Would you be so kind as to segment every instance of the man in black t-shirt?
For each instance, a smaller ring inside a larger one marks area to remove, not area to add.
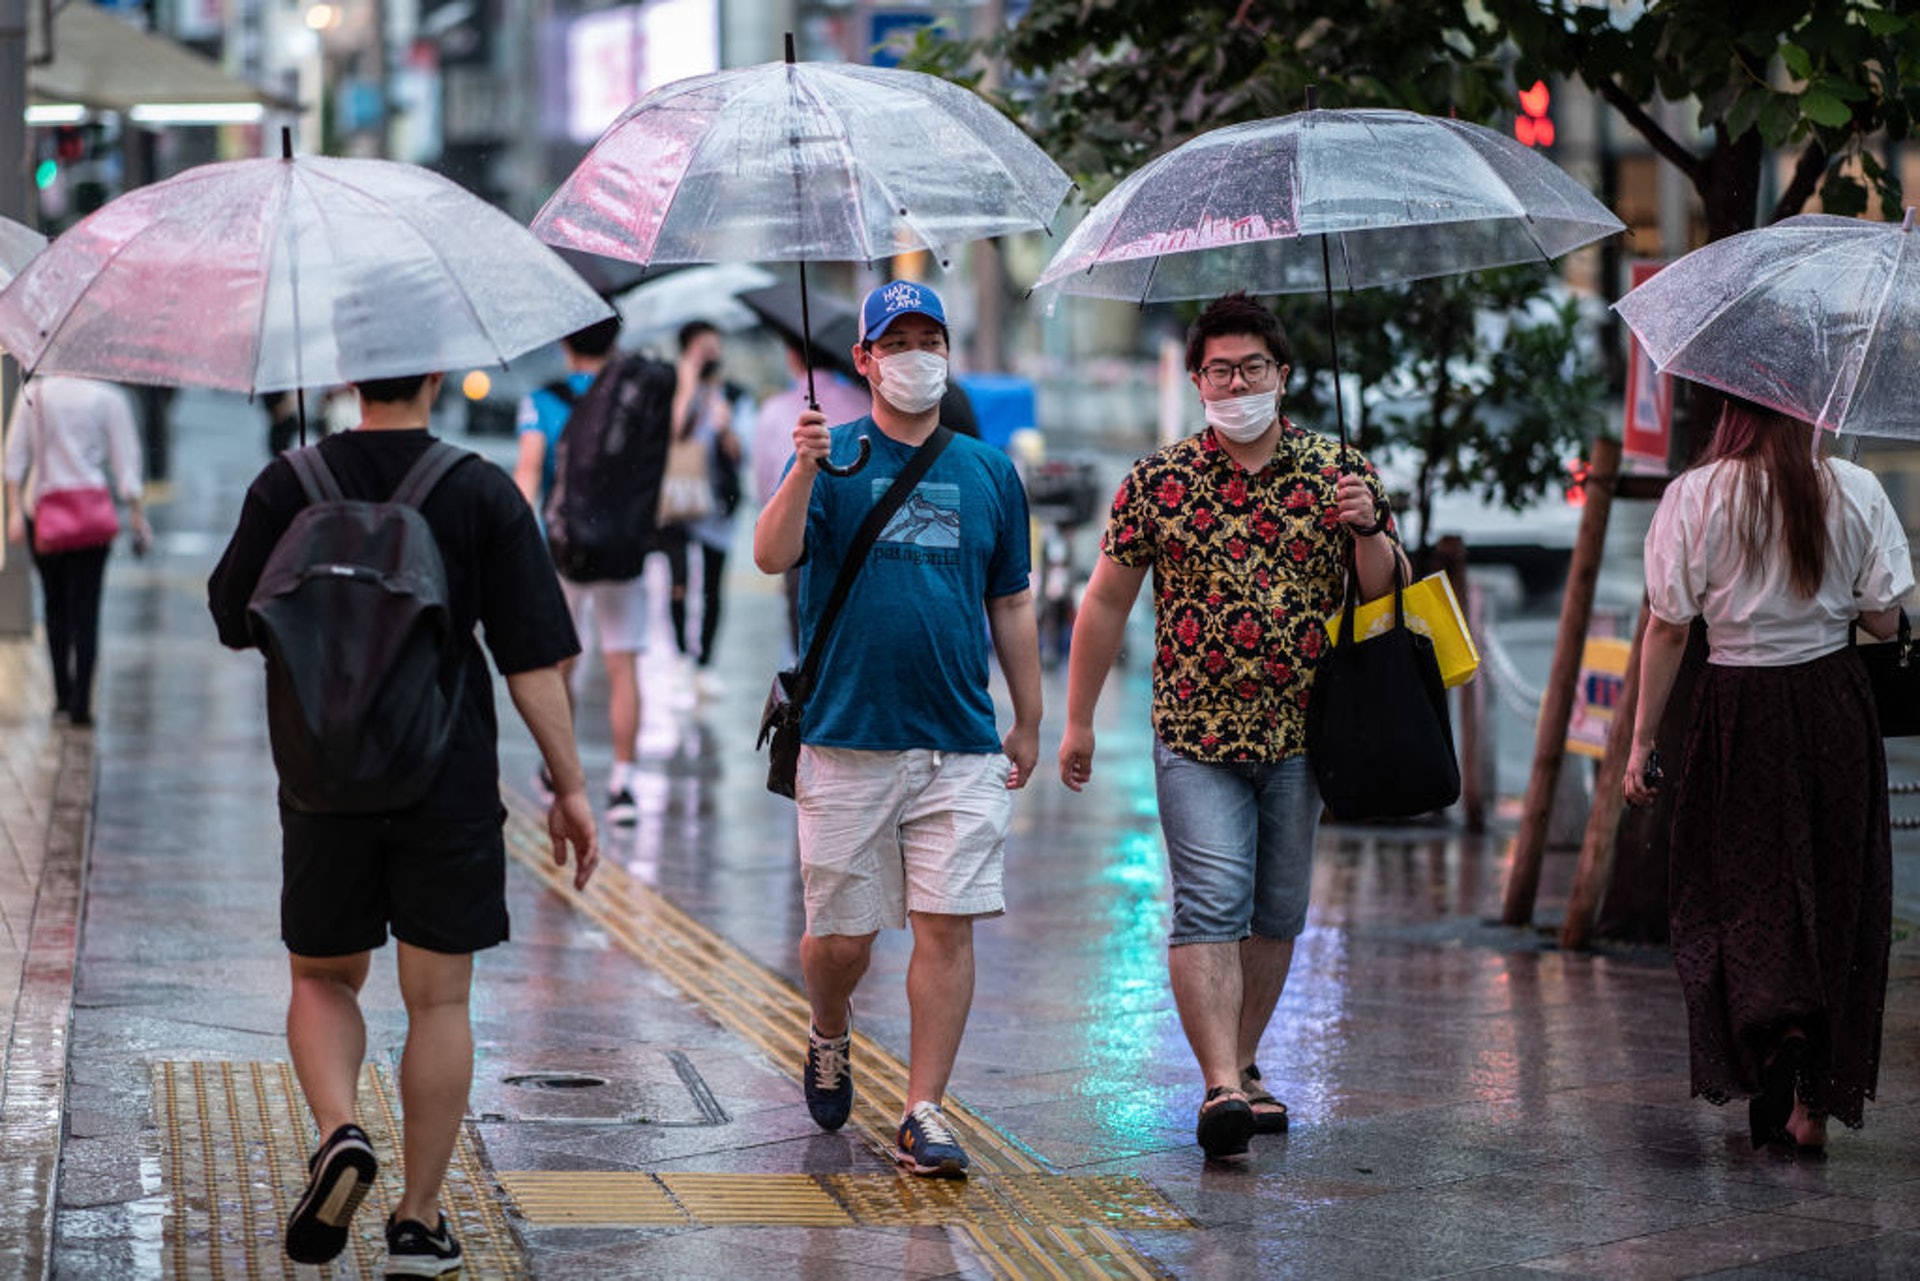
[[[357,1084],[367,1037],[358,999],[374,950],[393,933],[409,1024],[401,1074],[406,1182],[387,1230],[390,1257],[405,1270],[458,1265],[459,1249],[439,1212],[439,1192],[465,1110],[473,1060],[469,1001],[473,953],[507,939],[505,860],[492,683],[475,631],[477,625],[557,785],[547,821],[557,865],[573,850],[576,887],[584,888],[598,860],[596,836],[560,665],[578,653],[578,642],[533,514],[504,471],[472,460],[449,471],[420,506],[444,560],[454,641],[470,651],[445,679],[458,713],[444,769],[424,800],[410,810],[364,815],[301,812],[283,802],[281,933],[290,954],[289,1052],[324,1141],[310,1163],[311,1181],[288,1224],[287,1251],[297,1262],[324,1263],[344,1248],[350,1217],[378,1171],[372,1149],[355,1121]],[[443,378],[439,373],[361,382],[362,424],[317,446],[347,497],[385,502],[430,443],[428,415]],[[277,457],[253,481],[231,540],[209,583],[209,604],[223,644],[252,648],[246,610],[268,556],[307,499],[291,464]]]

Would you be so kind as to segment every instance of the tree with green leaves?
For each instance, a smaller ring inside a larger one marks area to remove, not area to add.
[[[1794,173],[1767,214],[1768,222],[1803,210],[1816,193],[1828,212],[1861,213],[1874,197],[1884,215],[1898,215],[1900,186],[1870,142],[1903,140],[1920,105],[1920,0],[1748,0],[1663,0],[1631,5],[1562,0],[1187,0],[1034,0],[1017,23],[978,45],[923,39],[917,66],[976,84],[981,54],[1005,69],[1000,100],[1095,198],[1136,167],[1211,127],[1299,110],[1312,84],[1323,107],[1387,106],[1503,123],[1515,86],[1548,76],[1576,77],[1608,103],[1699,193],[1712,239],[1755,226],[1768,150],[1795,155]],[[1519,506],[1559,479],[1563,459],[1598,427],[1598,389],[1565,306],[1521,306],[1513,285],[1484,275],[1346,295],[1340,300],[1342,362],[1361,390],[1354,411],[1361,440],[1410,444],[1424,452],[1423,477]],[[1324,336],[1311,299],[1280,305],[1303,356],[1317,368]],[[1479,326],[1466,323],[1481,299],[1523,316],[1490,347]],[[1698,103],[1699,135],[1667,129],[1653,102]],[[1408,369],[1424,380],[1413,403],[1387,383]],[[1309,384],[1294,399],[1308,410],[1329,399],[1325,385]]]

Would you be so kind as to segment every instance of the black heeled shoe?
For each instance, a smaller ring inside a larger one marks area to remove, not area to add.
[[[1797,1085],[1806,1052],[1805,1038],[1794,1036],[1783,1041],[1762,1071],[1762,1093],[1751,1100],[1749,1107],[1750,1144],[1756,1150],[1776,1142],[1793,1143],[1786,1124],[1793,1111]]]

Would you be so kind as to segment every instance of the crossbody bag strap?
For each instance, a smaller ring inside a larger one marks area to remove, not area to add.
[[[952,431],[942,424],[916,451],[869,513],[856,533],[823,612],[789,695],[795,702],[803,702],[808,696],[838,615],[850,592],[853,582],[869,551],[887,522],[922,478],[952,438]]]

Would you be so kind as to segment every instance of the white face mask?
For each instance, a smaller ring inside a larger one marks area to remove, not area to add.
[[[884,400],[901,413],[915,415],[926,412],[939,404],[946,390],[949,362],[942,356],[930,351],[909,351],[875,358],[874,363],[881,377],[873,384]]]
[[[1278,399],[1276,390],[1243,396],[1203,402],[1205,419],[1220,435],[1235,443],[1247,444],[1260,437],[1277,417]]]

